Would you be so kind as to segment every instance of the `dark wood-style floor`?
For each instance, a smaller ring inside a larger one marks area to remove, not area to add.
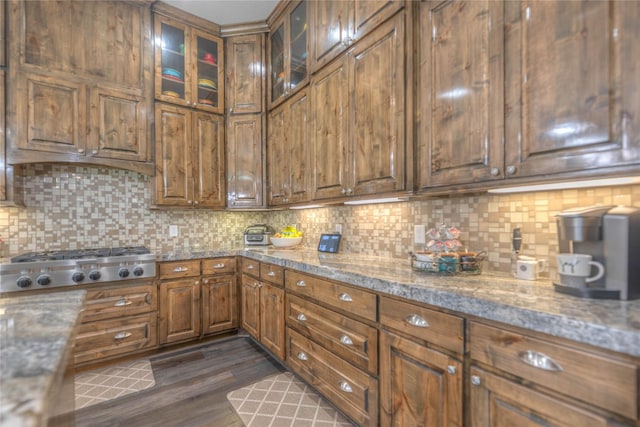
[[[262,349],[245,336],[238,336],[178,350],[150,357],[156,383],[152,388],[116,399],[87,407],[75,412],[77,427],[86,426],[125,426],[129,427],[170,426],[193,427],[207,426],[224,427],[243,427],[244,425],[226,398],[227,393],[255,382],[261,379],[286,370]]]

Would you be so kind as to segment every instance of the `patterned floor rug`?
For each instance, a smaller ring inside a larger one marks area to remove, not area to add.
[[[75,410],[149,388],[155,386],[155,380],[151,366],[150,361],[146,360],[136,360],[80,373],[75,376]]]
[[[228,393],[227,398],[247,427],[353,427],[351,423],[309,387],[291,373],[287,372],[270,377],[248,386]]]

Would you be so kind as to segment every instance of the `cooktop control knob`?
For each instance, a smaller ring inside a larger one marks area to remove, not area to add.
[[[17,280],[16,285],[21,288],[27,288],[32,285],[32,281],[30,277],[26,276],[22,276]]]
[[[83,272],[76,272],[72,275],[72,279],[74,283],[82,282],[84,279],[85,281],[85,276]]]
[[[46,286],[50,284],[51,282],[51,278],[49,275],[43,274],[38,277],[37,280],[38,285],[42,286]]]
[[[90,279],[96,281],[100,279],[101,278],[101,274],[100,271],[96,270],[92,270],[91,272],[90,270],[89,277]]]
[[[139,266],[136,266],[133,271],[133,275],[137,277],[142,276],[144,272],[143,268]]]
[[[128,277],[130,273],[128,268],[124,267],[123,267],[121,268],[120,268],[118,273],[119,277],[124,278]]]

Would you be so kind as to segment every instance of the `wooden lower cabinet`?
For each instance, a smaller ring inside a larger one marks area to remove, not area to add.
[[[77,329],[73,357],[73,365],[81,365],[154,348],[158,346],[157,315],[158,299],[155,285],[151,282],[132,285],[128,282],[123,284],[89,287],[85,299],[85,309],[82,314],[81,322]]]
[[[265,283],[260,289],[260,340],[262,344],[282,360],[286,359],[285,350],[284,294],[284,290],[274,286]]]
[[[414,341],[406,339],[385,331],[380,334],[380,427],[395,426],[399,427],[418,426],[441,427],[463,427],[463,365],[459,360]]]
[[[558,399],[553,396],[536,391],[526,386],[472,366],[470,370],[470,400],[469,409],[470,427],[505,427],[509,426],[526,427],[583,427],[632,426],[637,424],[632,423],[626,424],[609,420],[604,416]]]
[[[220,332],[238,327],[237,290],[236,276],[235,275],[225,275],[220,277],[212,276],[203,278],[201,289],[202,295],[202,322],[203,334],[207,334]]]
[[[242,328],[246,330],[249,334],[258,340],[260,339],[260,284],[258,280],[246,275],[242,276],[241,290],[242,312]]]
[[[164,344],[196,338],[200,335],[201,330],[200,311],[200,281],[198,277],[162,282],[159,287],[160,309],[160,344]]]

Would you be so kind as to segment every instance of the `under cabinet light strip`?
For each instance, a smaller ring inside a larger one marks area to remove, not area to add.
[[[610,178],[578,181],[560,182],[541,184],[516,186],[512,187],[502,187],[490,189],[489,188],[488,193],[503,194],[540,191],[563,190],[569,189],[586,188],[611,186],[628,185],[640,183],[640,177],[634,176],[636,177],[626,177]]]

